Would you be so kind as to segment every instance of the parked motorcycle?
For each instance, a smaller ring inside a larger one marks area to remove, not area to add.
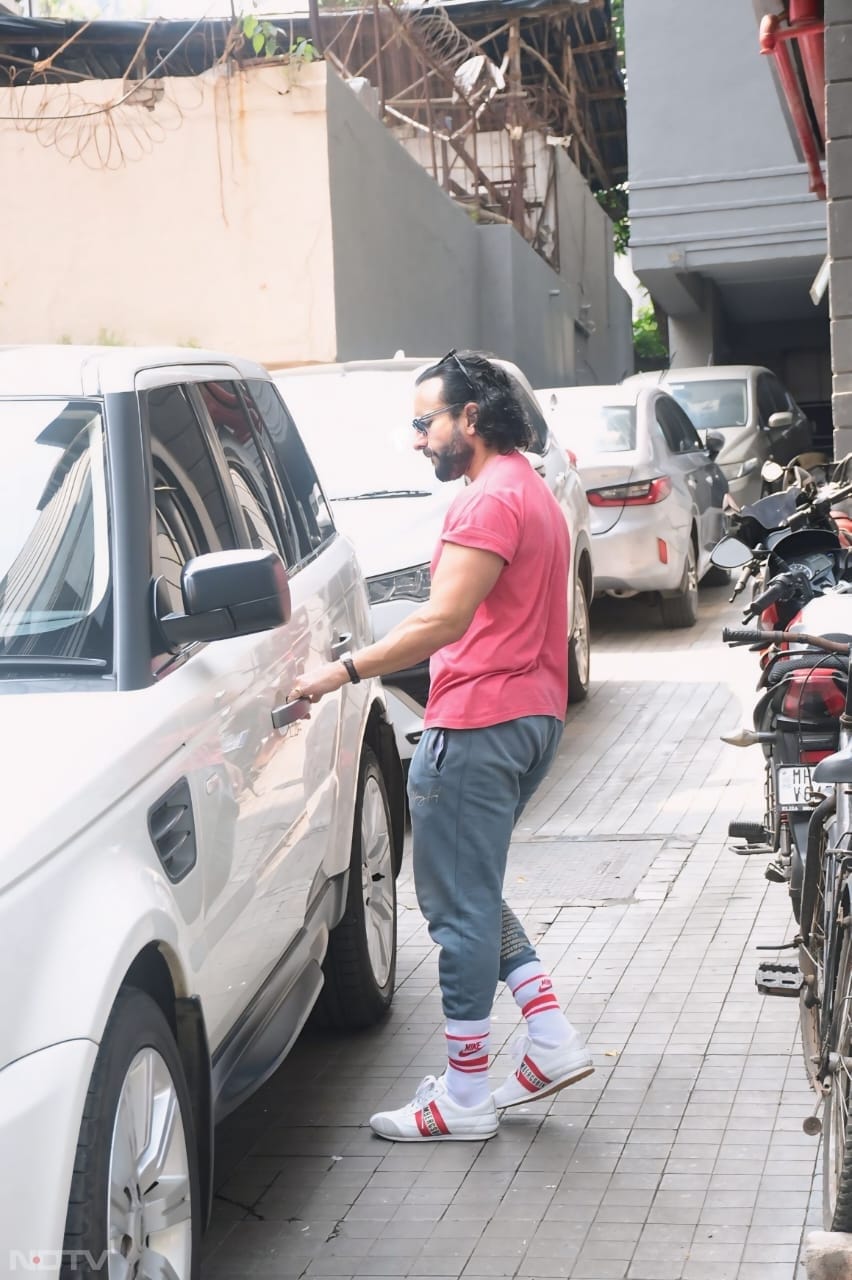
[[[759,617],[757,636],[766,635],[766,642],[756,641],[761,668],[752,728],[722,738],[739,748],[760,744],[765,757],[763,821],[729,824],[729,836],[742,842],[734,846],[737,853],[770,853],[767,878],[789,884],[794,913],[799,916],[804,860],[810,811],[810,768],[836,749],[845,693],[846,670],[793,642],[774,643],[768,634],[781,629],[852,633],[852,556],[830,513],[835,503],[852,494],[852,483],[821,488],[804,472],[796,485],[782,492],[771,494],[731,515],[731,531],[715,548],[711,559],[720,566],[742,569],[732,599],[751,581],[757,586],[744,612],[744,621]]]

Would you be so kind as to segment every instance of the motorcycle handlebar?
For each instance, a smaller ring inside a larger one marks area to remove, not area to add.
[[[794,642],[820,648],[827,652],[850,655],[850,643],[837,641],[817,635],[802,632],[736,629],[725,627],[722,632],[723,642],[731,644],[760,644],[764,646],[774,643],[778,644]]]

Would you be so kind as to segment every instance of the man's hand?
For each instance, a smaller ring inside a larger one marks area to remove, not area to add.
[[[315,704],[326,694],[337,690],[349,681],[349,675],[342,663],[334,662],[322,666],[316,669],[309,675],[303,676],[297,685],[292,688],[288,696],[288,701],[304,698]]]

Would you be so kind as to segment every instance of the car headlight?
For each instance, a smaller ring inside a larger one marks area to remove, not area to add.
[[[429,564],[424,564],[387,574],[369,578],[367,582],[370,604],[386,603],[395,600],[406,599],[414,601],[424,601],[429,598],[431,579]]]
[[[742,478],[748,476],[758,469],[759,463],[759,459],[755,457],[747,459],[741,463],[736,472],[734,478]]]

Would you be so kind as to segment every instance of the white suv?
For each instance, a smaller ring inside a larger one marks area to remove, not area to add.
[[[212,352],[56,348],[0,350],[0,423],[6,483],[0,519],[0,693],[2,697],[4,810],[0,850],[0,1272],[35,1270],[42,1278],[102,1273],[192,1279],[198,1275],[198,1240],[210,1205],[213,1125],[277,1068],[314,1005],[330,1025],[355,1028],[375,1022],[390,1006],[395,980],[396,896],[404,826],[402,770],[378,681],[348,685],[315,708],[285,699],[303,671],[371,638],[368,596],[350,544],[337,534],[309,457],[270,375],[257,366]]]
[[[376,637],[381,637],[429,596],[430,564],[447,508],[465,481],[440,482],[429,462],[412,448],[413,394],[416,374],[436,359],[399,358],[290,369],[273,375],[299,422],[332,505],[335,521],[353,542],[368,583]],[[534,434],[527,457],[557,498],[569,529],[573,569],[568,580],[569,630],[566,640],[569,664],[569,699],[573,704],[586,698],[590,677],[589,606],[594,594],[589,508],[574,458],[558,445],[523,374],[514,364],[497,360],[512,378]],[[385,677],[389,709],[402,759],[408,761],[422,732],[422,721],[429,689],[429,663],[425,662]]]

